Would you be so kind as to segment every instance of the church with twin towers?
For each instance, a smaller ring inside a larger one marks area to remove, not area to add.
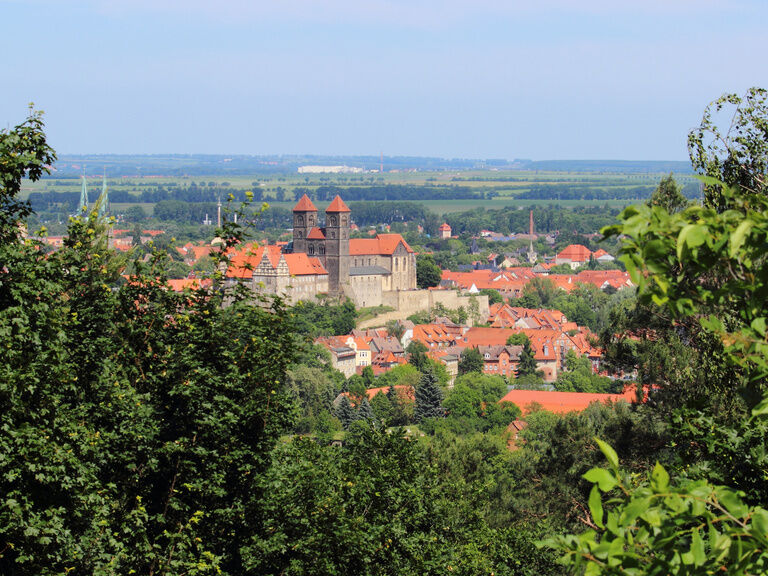
[[[254,290],[268,294],[279,294],[291,303],[313,300],[322,295],[337,298],[349,297],[357,307],[379,306],[397,301],[399,292],[416,290],[416,261],[414,251],[399,234],[379,234],[366,238],[351,238],[352,226],[352,212],[340,197],[336,196],[326,209],[324,221],[320,220],[317,209],[308,196],[304,194],[293,209],[293,241],[286,247],[268,245],[245,249],[232,255],[227,276],[231,281],[251,282]]]
[[[416,269],[415,254],[400,234],[379,234],[371,238],[351,238],[352,213],[340,196],[336,196],[326,209],[324,225],[320,222],[317,209],[307,195],[303,195],[293,209],[293,234],[292,253],[318,259],[328,273],[328,294],[333,295],[348,295],[359,307],[381,305],[384,292],[416,289]]]

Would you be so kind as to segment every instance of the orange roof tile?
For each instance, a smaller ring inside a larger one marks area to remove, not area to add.
[[[401,242],[405,249],[408,253],[414,252],[411,248],[405,241],[400,234],[379,234],[376,238],[366,239],[350,239],[349,244],[350,255],[390,255],[394,253]]]
[[[565,413],[584,410],[593,402],[616,402],[620,401],[633,402],[636,397],[635,391],[630,389],[621,394],[604,394],[569,392],[546,391],[510,390],[499,402],[512,402],[522,410],[524,414],[530,412],[529,407],[533,404],[538,404],[545,410],[555,413]]]
[[[338,194],[333,200],[326,210],[326,214],[327,213],[352,212],[351,211],[344,202]]]
[[[306,238],[309,239],[320,239],[324,240],[326,238],[324,233],[322,229],[317,227],[313,227],[310,231]]]
[[[320,262],[317,258],[311,259],[304,253],[291,253],[282,255],[288,267],[289,274],[293,276],[327,274],[327,273]]]
[[[305,193],[299,200],[293,209],[293,212],[302,212],[317,211],[317,209],[312,202],[308,196]]]
[[[577,244],[571,244],[565,248],[558,254],[556,255],[556,259],[568,259],[574,262],[588,262],[591,255],[591,251],[583,245]]]
[[[203,287],[211,286],[211,279],[183,278],[185,279],[168,279],[167,282],[172,291],[180,292],[187,288],[194,290]]]

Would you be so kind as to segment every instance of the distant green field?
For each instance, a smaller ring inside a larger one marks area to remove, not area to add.
[[[639,200],[577,200],[517,199],[518,195],[529,190],[534,186],[553,185],[622,190],[638,186],[655,186],[664,174],[638,174],[532,171],[511,171],[472,170],[468,171],[413,172],[389,172],[382,174],[346,174],[308,175],[300,174],[265,176],[212,176],[178,177],[136,176],[107,179],[109,191],[121,191],[136,194],[162,186],[177,185],[188,186],[194,182],[198,186],[215,187],[225,194],[227,189],[260,189],[269,204],[289,208],[293,206],[294,191],[298,188],[313,190],[321,186],[335,186],[343,188],[378,185],[418,185],[467,187],[497,196],[487,200],[462,199],[452,200],[425,200],[419,202],[438,214],[481,208],[519,207],[550,204],[563,207],[584,206],[604,206],[619,207],[634,203]],[[27,198],[31,192],[79,192],[81,183],[77,178],[60,179],[49,178],[33,183],[25,182],[20,197]],[[92,201],[101,190],[101,179],[88,178],[89,195]],[[275,196],[281,190],[292,201],[276,202]],[[677,179],[681,186],[692,180],[691,175],[678,175]],[[123,210],[134,204],[127,202],[112,205],[117,210]],[[142,207],[151,215],[154,204],[142,203]],[[324,209],[323,203],[317,203],[319,208]]]

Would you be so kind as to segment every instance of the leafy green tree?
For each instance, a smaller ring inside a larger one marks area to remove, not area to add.
[[[378,393],[371,399],[370,404],[373,414],[377,420],[389,424],[393,415],[393,409],[392,402],[390,401],[388,393]]]
[[[467,348],[462,352],[458,367],[459,374],[466,374],[472,372],[482,373],[484,365],[483,359],[479,351],[475,348]]]
[[[373,370],[371,366],[365,366],[360,374],[362,378],[366,388],[370,388],[375,387],[376,382],[375,381],[375,376]]]
[[[545,390],[550,389],[538,373],[534,374],[520,375],[512,381],[513,388],[517,390]]]
[[[142,228],[140,224],[136,223],[132,228],[131,237],[132,235],[132,243],[131,241],[132,246],[140,246],[142,242],[141,241]]]
[[[588,574],[713,574],[722,573],[745,575],[764,573],[768,568],[768,553],[765,542],[768,531],[768,509],[748,505],[739,492],[724,486],[714,486],[702,480],[694,481],[687,479],[675,484],[666,469],[658,462],[649,476],[640,483],[633,482],[632,476],[620,468],[617,454],[607,443],[597,440],[609,464],[608,468],[594,467],[584,474],[584,478],[593,483],[589,499],[591,529],[577,536],[569,535],[549,540],[549,544],[566,552],[563,560],[576,572]],[[611,507],[606,511],[603,504],[601,492],[618,494],[606,501]]]
[[[545,277],[538,276],[532,279],[524,286],[522,295],[518,300],[517,305],[528,308],[550,308],[560,291],[551,280]]]
[[[527,335],[523,332],[519,332],[513,334],[509,336],[505,344],[509,346],[514,346],[519,345],[523,346],[527,343],[530,346],[530,340]]]
[[[436,376],[428,372],[423,374],[420,383],[415,392],[415,404],[414,417],[417,423],[432,418],[442,418],[445,413],[442,405],[443,395]]]
[[[688,138],[688,149],[694,169],[701,174],[723,182],[729,186],[738,186],[748,196],[765,194],[766,178],[768,171],[768,93],[765,89],[752,87],[742,96],[735,94],[725,94],[710,104],[706,109],[699,127],[690,132]],[[722,195],[722,187],[713,181],[705,181],[704,196],[704,205],[720,212],[725,210],[729,202]],[[729,112],[732,116],[721,120],[717,115]]]
[[[20,231],[18,224],[24,221],[31,212],[29,204],[17,198],[21,188],[22,179],[27,178],[32,181],[38,181],[44,173],[49,173],[49,167],[56,159],[55,152],[47,143],[44,131],[43,112],[36,112],[30,104],[29,113],[25,121],[10,130],[0,130],[0,204],[0,244],[6,244],[18,238]]]
[[[134,205],[127,208],[124,215],[127,222],[131,222],[136,223],[143,221],[147,218],[147,214],[143,207],[138,205]]]
[[[421,342],[416,340],[412,340],[405,349],[408,354],[408,362],[420,371],[424,370],[429,360],[426,354],[429,349]]]
[[[554,386],[557,391],[570,392],[607,393],[612,391],[612,382],[609,378],[597,375],[593,371],[591,362],[588,358],[578,356],[573,350],[569,350],[566,354],[566,370],[559,373]]]
[[[479,293],[488,296],[489,306],[498,303],[502,303],[505,301],[501,295],[498,290],[492,289],[481,289]]]
[[[680,211],[688,205],[688,200],[681,192],[679,187],[675,181],[673,176],[670,172],[669,176],[662,178],[659,184],[652,194],[648,201],[648,206],[659,206],[671,213],[675,213]]]
[[[108,249],[104,225],[94,216],[72,220],[64,247],[42,259],[36,243],[0,242],[0,331],[9,345],[0,350],[0,450],[5,456],[0,464],[0,488],[5,504],[0,510],[1,539],[8,544],[0,560],[0,573],[19,574],[89,573],[242,573],[242,549],[254,534],[254,527],[243,525],[242,519],[258,509],[258,479],[269,465],[269,454],[291,419],[292,402],[285,388],[286,370],[292,359],[293,331],[278,300],[252,307],[243,291],[196,290],[181,295],[168,290],[163,272],[166,255],[156,252],[148,266],[135,261],[132,281],[118,285],[124,263]],[[13,236],[5,229],[0,238]]]
[[[435,263],[434,258],[430,255],[420,255],[417,259],[417,286],[422,289],[437,286],[440,282],[442,276],[442,272],[439,266]]]
[[[394,337],[399,340],[401,339],[405,331],[405,328],[401,322],[397,320],[391,320],[386,323],[386,328],[389,335]]]
[[[332,410],[333,402],[338,393],[338,385],[322,367],[299,364],[291,367],[288,373],[288,388],[296,400],[298,415],[293,430],[298,433],[308,433],[313,431],[318,424],[322,415]]]

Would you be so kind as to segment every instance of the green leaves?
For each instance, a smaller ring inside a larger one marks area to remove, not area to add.
[[[607,492],[614,488],[618,483],[617,478],[610,471],[600,468],[593,468],[583,475],[583,478],[590,482],[598,485],[600,490],[604,492]]]
[[[594,483],[589,495],[588,506],[595,529],[588,530],[579,536],[563,536],[549,540],[548,544],[564,553],[561,560],[575,570],[594,575],[633,574],[681,575],[726,573],[741,575],[764,573],[768,565],[768,511],[758,507],[750,508],[734,490],[704,483],[687,481],[673,486],[666,470],[657,462],[649,478],[634,484],[626,484],[633,477],[619,470],[615,473],[595,467],[583,476]],[[602,501],[601,490],[619,487],[618,496]]]
[[[603,510],[600,491],[596,485],[594,485],[590,492],[588,503],[593,522],[600,528],[604,528],[603,521]]]
[[[606,458],[614,471],[618,471],[618,457],[614,449],[610,445],[603,441],[598,438],[595,438],[595,441]]]

